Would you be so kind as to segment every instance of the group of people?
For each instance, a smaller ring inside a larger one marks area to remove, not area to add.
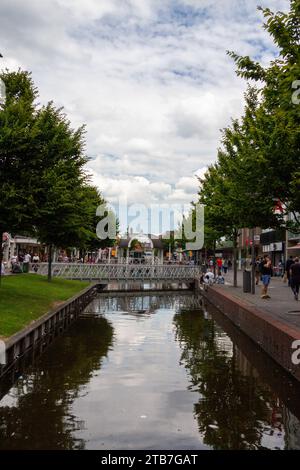
[[[38,254],[36,253],[35,252],[32,256],[30,253],[26,252],[24,254],[19,252],[18,256],[14,254],[11,258],[11,271],[15,274],[23,272],[28,272],[29,270],[29,265],[32,261],[34,271],[37,272],[38,268],[38,263],[40,262],[40,258]]]
[[[216,265],[218,277],[219,276],[223,274],[227,274],[228,270],[232,267],[232,263],[230,259],[218,257],[215,261],[213,258],[208,259],[205,263],[205,268],[211,270],[213,270]]]
[[[230,259],[224,258],[219,257],[215,259],[212,257],[205,261],[202,265],[202,274],[200,279],[200,283],[203,284],[211,285],[215,283],[218,284],[225,284],[225,276],[230,268],[232,267],[232,263]]]
[[[225,279],[223,275],[221,274],[216,274],[216,277],[212,271],[207,271],[207,272],[202,274],[200,278],[200,283],[203,284],[211,285],[215,283],[218,284],[225,284]]]
[[[271,259],[267,254],[262,258],[257,258],[255,267],[256,285],[258,285],[260,280],[262,281],[262,287],[261,298],[265,299],[269,299],[270,297],[268,294],[268,289],[271,279],[273,275],[273,268]],[[293,292],[295,300],[299,299],[300,273],[300,265],[299,258],[297,257],[290,256],[286,263],[285,268],[285,274],[288,281],[288,284],[291,288]]]

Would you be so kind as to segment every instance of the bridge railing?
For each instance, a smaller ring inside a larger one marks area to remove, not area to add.
[[[52,263],[52,276],[68,279],[109,280],[192,280],[200,276],[200,272],[199,267],[184,265],[139,265],[117,264],[89,264],[67,263]],[[32,263],[30,267],[30,271],[43,275],[47,275],[48,271],[48,263]]]

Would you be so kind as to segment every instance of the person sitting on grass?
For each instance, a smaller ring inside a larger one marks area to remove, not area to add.
[[[272,263],[270,258],[266,255],[264,258],[262,265],[262,284],[263,282],[261,297],[263,299],[269,299],[270,297],[268,294],[268,289],[270,282],[272,274]]]

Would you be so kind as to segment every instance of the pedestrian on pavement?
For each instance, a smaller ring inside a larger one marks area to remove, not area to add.
[[[221,274],[223,262],[222,258],[218,258],[217,261],[218,271],[218,275],[221,276]]]
[[[299,259],[297,256],[294,261],[294,265],[293,263],[290,268],[290,273],[291,287],[294,294],[295,300],[298,301],[299,296],[300,276],[300,266]]]
[[[223,266],[223,270],[224,274],[227,274],[228,268],[228,259],[224,259]]]
[[[271,260],[269,256],[265,256],[263,261],[262,268],[262,282],[263,284],[261,296],[262,299],[269,299],[270,297],[268,294],[268,288],[270,283],[272,272],[272,264]]]
[[[289,256],[291,257],[286,261],[286,266],[285,268],[288,281],[288,285],[289,287],[291,286],[290,277],[290,269],[292,264],[294,263],[293,256]]]

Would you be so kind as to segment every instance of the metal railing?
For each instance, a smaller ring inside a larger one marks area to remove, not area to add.
[[[123,280],[127,281],[134,280],[177,280],[181,281],[186,280],[193,280],[201,275],[199,267],[184,265],[144,265],[112,264],[88,264],[66,263],[52,263],[52,276],[68,279],[107,280],[107,281],[116,280]],[[47,275],[48,271],[48,263],[31,264],[30,271],[43,275]]]
[[[154,265],[158,265],[162,264],[161,259],[158,257],[148,257],[140,258],[123,257],[119,258],[113,258],[107,259],[109,258],[98,260],[96,264],[139,264]]]

